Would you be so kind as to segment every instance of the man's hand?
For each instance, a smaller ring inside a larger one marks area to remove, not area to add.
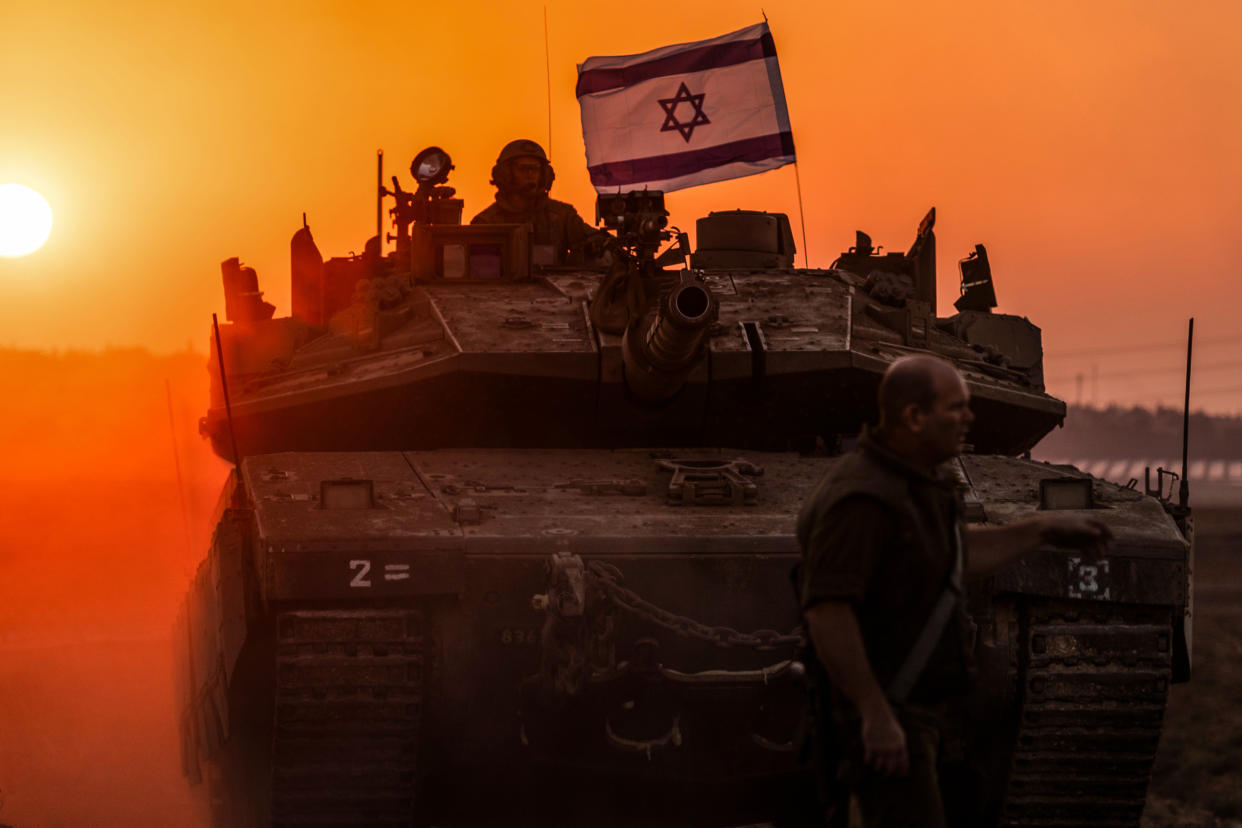
[[[888,776],[905,776],[908,772],[908,753],[905,733],[887,701],[881,700],[874,708],[863,713],[861,729],[865,763],[879,773]]]
[[[849,603],[842,601],[822,601],[806,611],[805,616],[816,653],[832,681],[859,712],[865,764],[882,774],[904,776],[908,771],[908,755],[905,733],[875,678],[866,655],[854,610]]]
[[[1074,512],[1038,512],[1029,517],[1001,526],[968,526],[966,531],[969,551],[967,574],[972,577],[987,575],[1034,552],[1043,544],[1075,549],[1095,554],[1103,553],[1112,539],[1112,533],[1104,523],[1096,518]]]
[[[1043,543],[1095,552],[1102,552],[1112,540],[1112,533],[1104,523],[1095,518],[1078,514],[1050,512],[1042,512],[1034,518],[1038,523],[1039,540]]]

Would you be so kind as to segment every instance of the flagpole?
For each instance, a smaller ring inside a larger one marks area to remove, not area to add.
[[[795,160],[793,164],[795,176],[802,240],[802,248],[804,260],[804,267],[809,268],[809,257],[807,248],[805,222],[802,194],[800,180],[799,166],[795,155]]]
[[[800,171],[795,150],[793,166],[794,167],[796,187],[802,242],[802,249],[805,268],[809,268],[809,256],[806,239],[805,218],[800,178]],[[769,21],[765,11],[761,7],[761,14],[766,25]],[[792,138],[792,123],[789,130]]]
[[[550,161],[552,155],[552,121],[551,102],[550,63],[550,52],[548,30],[548,22],[547,7],[545,3],[543,9],[545,44],[545,75],[547,90],[548,145],[547,152]]]

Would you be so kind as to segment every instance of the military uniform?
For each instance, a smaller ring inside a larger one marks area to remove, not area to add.
[[[801,510],[797,533],[805,556],[798,590],[804,611],[823,601],[845,601],[854,608],[869,663],[880,686],[886,688],[900,669],[950,577],[956,559],[961,507],[951,476],[938,470],[931,474],[912,465],[866,433],[857,450],[839,460]],[[863,765],[859,716],[835,688],[826,687],[822,666],[812,665],[820,708],[815,715],[822,729],[831,723],[837,778],[852,790],[856,809],[866,825],[944,825],[937,767],[946,732],[959,729],[953,711],[967,693],[973,666],[970,653],[972,624],[960,600],[929,660],[904,702],[893,706],[906,734],[910,771],[906,777],[884,777]]]
[[[583,221],[572,205],[540,195],[532,207],[526,209],[502,193],[497,195],[496,201],[472,219],[471,224],[530,224],[532,245],[546,245],[552,247],[556,264],[577,263],[583,261],[583,245],[587,238],[596,234],[596,230]]]

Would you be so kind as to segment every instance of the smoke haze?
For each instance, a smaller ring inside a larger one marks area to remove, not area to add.
[[[209,536],[209,514],[227,469],[196,434],[196,418],[205,408],[205,357],[193,353],[156,357],[139,350],[54,354],[0,349],[0,394],[11,403],[0,410],[5,462],[0,468],[0,759],[0,823],[20,828],[68,826],[198,826],[197,805],[180,774],[173,693],[170,630],[175,608]]]

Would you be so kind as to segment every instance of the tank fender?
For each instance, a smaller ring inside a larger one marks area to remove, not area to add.
[[[1175,608],[1171,679],[1175,684],[1189,681],[1192,673],[1193,659],[1193,586],[1195,559],[1195,536],[1193,515],[1187,513],[1178,524],[1187,543],[1186,574],[1186,599],[1179,611]]]
[[[228,687],[245,641],[248,615],[253,604],[254,579],[248,575],[248,552],[252,511],[244,509],[226,509],[216,529],[208,558],[200,564],[178,620],[177,635],[186,650],[178,659],[178,689],[181,718],[183,771],[193,780],[197,775],[196,754],[213,755],[229,737]]]
[[[219,622],[219,642],[226,684],[231,683],[232,675],[245,640],[252,606],[257,594],[255,579],[247,575],[250,568],[250,543],[253,512],[247,509],[228,509],[217,528],[217,542],[213,548],[217,563],[213,570],[214,584],[220,610]]]

